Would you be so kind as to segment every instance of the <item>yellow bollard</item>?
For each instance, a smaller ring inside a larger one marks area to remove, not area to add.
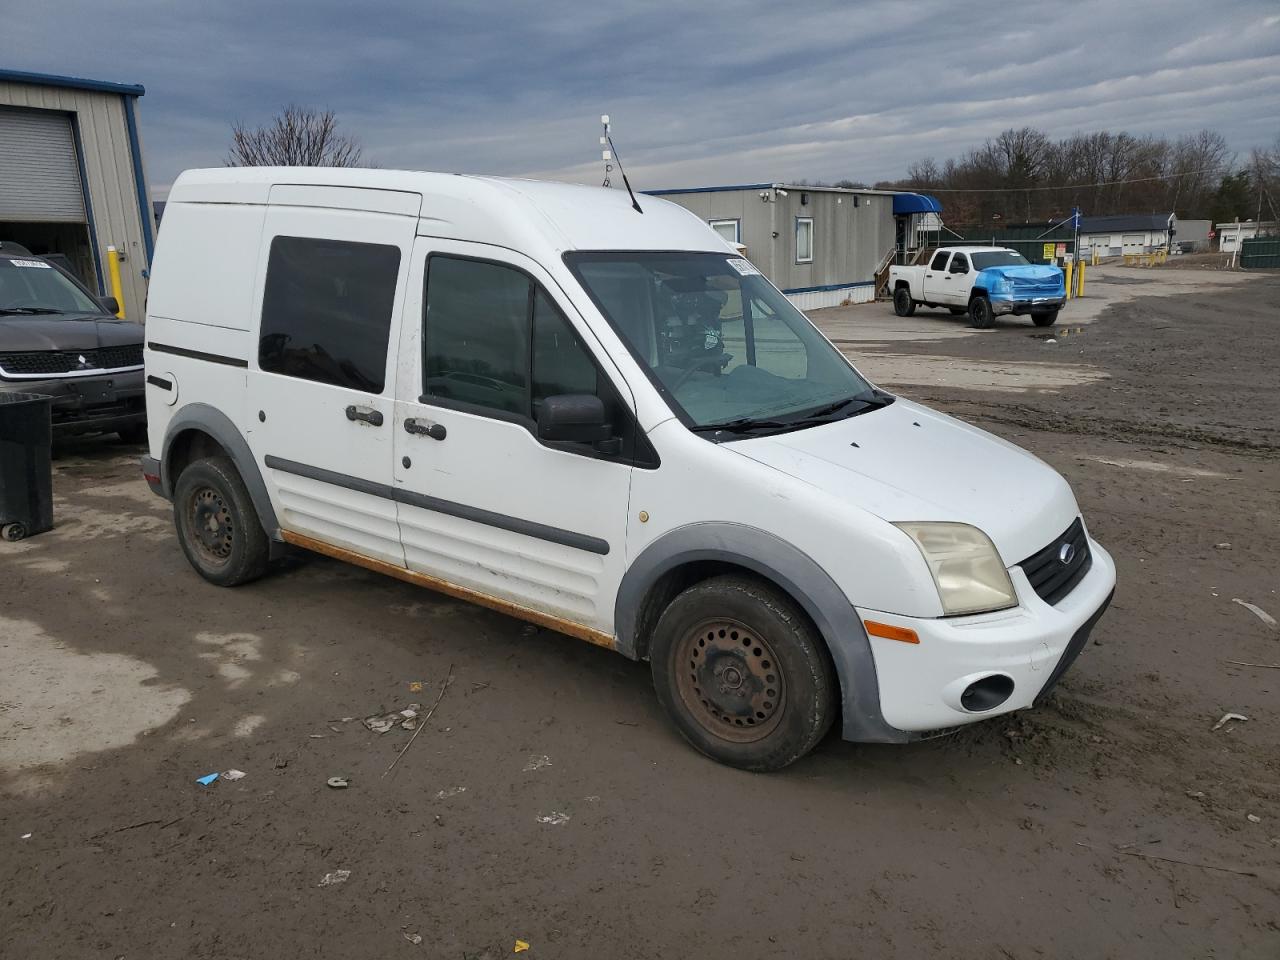
[[[112,296],[116,299],[118,306],[116,317],[120,319],[125,319],[125,312],[118,252],[114,245],[108,245],[107,254],[109,274]]]
[[[1077,274],[1077,284],[1076,295],[1078,298],[1084,296],[1085,288],[1085,262],[1081,260]]]
[[[1071,299],[1073,295],[1073,268],[1074,264],[1068,261],[1065,265],[1065,278],[1066,298]]]

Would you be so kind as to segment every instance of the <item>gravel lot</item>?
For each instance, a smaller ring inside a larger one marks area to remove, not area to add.
[[[1091,643],[1045,708],[906,747],[849,745],[833,738],[784,774],[758,777],[713,765],[684,746],[656,708],[645,664],[333,561],[303,557],[251,587],[221,591],[200,581],[180,555],[164,503],[150,495],[136,469],[138,450],[92,439],[64,447],[56,464],[57,530],[0,551],[0,956],[18,958],[501,957],[524,939],[535,957],[1187,957],[1276,958],[1280,949],[1280,669],[1240,664],[1280,664],[1280,634],[1234,598],[1280,616],[1280,338],[1277,329],[1280,278],[1116,269],[1094,273],[1090,299],[1069,306],[1052,345],[1026,320],[975,335],[941,311],[899,321],[884,303],[814,316],[880,382],[1027,446],[1070,478],[1093,532],[1117,557],[1120,589]],[[358,718],[437,700],[451,668],[453,681],[410,750],[384,775],[412,732],[371,733]],[[201,788],[195,778],[234,767],[247,776]],[[1212,729],[1226,711],[1250,718]]]

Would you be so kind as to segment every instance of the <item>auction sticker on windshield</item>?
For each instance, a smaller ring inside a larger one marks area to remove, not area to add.
[[[743,258],[728,258],[727,263],[742,276],[759,275],[760,271],[752,264],[747,260]]]
[[[14,267],[20,267],[52,269],[51,265],[42,261],[18,259],[14,259],[10,261]]]

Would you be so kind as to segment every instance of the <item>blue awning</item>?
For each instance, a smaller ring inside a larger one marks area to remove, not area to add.
[[[942,213],[942,205],[934,196],[912,193],[898,193],[893,196],[893,215],[901,215],[927,213]]]

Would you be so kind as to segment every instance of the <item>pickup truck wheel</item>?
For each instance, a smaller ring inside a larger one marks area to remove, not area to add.
[[[783,594],[764,582],[746,576],[726,575],[699,583],[679,594],[657,621],[650,653],[651,667],[657,698],[687,742],[710,758],[741,769],[762,772],[780,770],[809,752],[829,729],[836,714],[835,683],[829,657],[821,639],[802,612]]]
[[[1036,311],[1031,314],[1034,324],[1039,327],[1045,327],[1054,325],[1058,317],[1060,308],[1056,308],[1046,311]]]
[[[216,456],[191,463],[179,474],[174,493],[174,518],[180,544],[189,562],[202,577],[218,586],[235,586],[261,577],[268,566],[269,544],[247,489],[233,464],[226,457]]]
[[[971,299],[968,309],[969,322],[972,327],[980,329],[987,329],[993,327],[995,320],[995,315],[988,298],[984,296],[976,296]]]
[[[908,317],[914,314],[916,305],[911,296],[909,288],[904,286],[897,289],[894,293],[893,302],[896,315],[903,317]]]

